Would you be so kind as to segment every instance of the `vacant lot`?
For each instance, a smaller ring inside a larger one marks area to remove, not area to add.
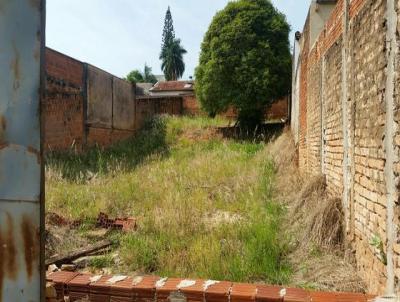
[[[92,149],[83,155],[65,154],[49,154],[46,172],[47,228],[47,256],[66,254],[95,241],[109,238],[113,243],[112,249],[99,256],[85,259],[82,269],[105,273],[154,274],[169,276],[293,285],[326,290],[362,291],[364,287],[351,264],[351,257],[347,257],[342,242],[341,213],[340,202],[328,198],[325,193],[324,179],[307,179],[299,175],[296,165],[296,152],[290,133],[286,132],[271,143],[227,139],[220,134],[220,126],[227,126],[227,121],[217,119],[164,117],[150,122],[135,138],[106,150]],[[138,230],[130,232],[106,232],[96,229],[96,218],[101,211],[113,217],[134,216],[137,220]],[[79,220],[78,227],[62,226],[54,213],[70,221]]]
[[[267,154],[264,143],[240,142],[221,138],[214,127],[227,122],[220,120],[210,120],[203,118],[164,118],[149,123],[138,137],[104,152],[94,149],[84,156],[68,155],[50,156],[47,172],[47,211],[56,213],[68,219],[83,219],[84,223],[78,231],[82,241],[69,242],[72,249],[81,244],[94,227],[94,221],[101,210],[113,216],[135,216],[138,220],[138,231],[125,234],[112,233],[105,235],[115,241],[115,248],[111,253],[90,263],[95,268],[110,267],[117,272],[132,272],[155,273],[160,275],[222,279],[237,281],[266,281],[274,283],[286,283],[290,275],[290,267],[285,260],[286,242],[279,230],[283,208],[272,199],[271,190],[274,174],[273,166]],[[112,255],[116,250],[120,256],[115,264]],[[66,247],[62,244],[64,251],[56,247],[54,252],[64,252]]]

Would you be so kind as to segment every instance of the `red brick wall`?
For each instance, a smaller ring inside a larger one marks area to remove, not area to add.
[[[90,146],[99,145],[97,146],[105,147],[109,146],[117,142],[128,139],[134,135],[135,131],[112,129],[104,128],[88,127],[87,140],[87,145]]]
[[[286,120],[288,117],[288,97],[285,97],[273,103],[270,107],[266,109],[265,114],[265,120]],[[201,111],[199,103],[195,96],[187,96],[183,98],[183,114],[192,115],[198,115],[205,114]],[[229,119],[236,119],[238,114],[236,108],[230,107],[226,112],[221,115]]]
[[[169,97],[165,98],[161,98],[155,99],[150,100],[154,103],[155,109],[155,114],[160,115],[164,114],[173,115],[182,115],[183,109],[183,98],[181,97]]]
[[[75,148],[81,151],[84,141],[84,121],[83,87],[84,69],[83,63],[66,56],[50,49],[46,49],[46,69],[47,73],[46,92],[44,100],[42,102],[42,115],[44,127],[44,145],[45,151],[54,150],[66,150],[71,148]]]
[[[267,109],[265,114],[265,118],[268,120],[286,120],[288,117],[288,105],[289,107],[288,97],[285,97],[273,103],[270,108]]]
[[[170,115],[182,115],[183,109],[183,101],[182,97],[166,97],[162,98],[146,97],[136,98],[136,114],[135,112],[136,129],[140,129],[145,121],[155,115],[169,114]]]
[[[365,4],[366,0],[352,0],[350,3],[350,8],[349,10],[350,18],[354,18],[360,11],[361,9]]]
[[[187,115],[197,115],[201,114],[201,110],[198,102],[197,101],[196,96],[187,96],[183,97],[183,113]]]

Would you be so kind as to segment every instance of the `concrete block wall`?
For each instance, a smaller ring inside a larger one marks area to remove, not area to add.
[[[299,166],[303,174],[325,174],[328,194],[334,198],[341,198],[345,215],[345,223],[347,244],[355,254],[360,275],[364,278],[371,292],[386,293],[400,292],[400,252],[399,219],[400,211],[398,194],[400,181],[400,135],[398,125],[400,118],[400,97],[399,93],[400,81],[399,31],[400,27],[400,2],[395,0],[339,0],[333,10],[317,40],[311,46],[309,38],[311,11],[308,17],[300,41],[300,57],[295,70],[300,70],[300,77],[294,77],[293,87],[300,87],[299,98],[294,98],[299,109],[298,125],[299,135],[298,147],[299,153]]]
[[[86,124],[87,146],[98,145],[104,147],[111,145],[119,141],[132,137],[139,128],[136,127],[136,107],[135,88],[132,84],[94,66],[87,64],[87,84],[86,88],[87,94],[87,115]]]

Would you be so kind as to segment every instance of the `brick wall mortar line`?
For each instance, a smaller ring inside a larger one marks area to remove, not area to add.
[[[353,70],[354,70],[354,52],[350,52],[348,56],[348,60],[350,67],[350,71],[348,75],[347,81],[351,81],[348,83],[350,90],[350,96],[349,94],[350,102],[350,127],[351,131],[349,137],[350,135],[350,151],[349,155],[350,161],[350,184],[351,182],[349,199],[350,205],[349,212],[350,218],[350,228],[347,233],[348,242],[349,244],[354,244],[355,238],[355,197],[354,199],[355,192],[354,188],[355,182],[355,130],[356,127],[355,122],[356,111],[355,90],[355,82]],[[349,16],[349,22],[348,29],[351,33],[351,16]],[[354,45],[349,43],[349,49],[353,49]],[[353,245],[352,248],[356,248]]]
[[[322,57],[321,78],[321,173],[326,176],[325,158],[326,160],[326,149],[325,151],[326,146],[325,141],[326,143],[325,126],[326,128],[325,120],[326,120],[324,107],[325,101],[325,78],[326,62],[326,58],[325,53]]]
[[[394,120],[394,103],[395,81],[395,64],[397,52],[396,34],[397,24],[397,17],[394,0],[387,0],[387,12],[386,10],[387,24],[386,40],[387,46],[387,72],[385,97],[386,109],[385,138],[386,161],[385,166],[385,172],[387,196],[387,280],[386,291],[388,295],[394,294],[395,287],[393,247],[394,243],[394,208],[396,192],[396,188],[394,170],[395,153],[394,136],[395,121]]]
[[[343,6],[343,18],[342,22],[343,30],[342,57],[342,77],[341,81],[342,89],[341,101],[342,111],[342,121],[343,143],[343,152],[344,150],[343,159],[343,193],[342,198],[343,202],[343,206],[345,213],[345,222],[346,226],[345,231],[346,232],[350,229],[349,227],[350,223],[349,218],[349,193],[351,185],[349,181],[350,176],[349,174],[350,170],[349,161],[349,147],[348,114],[346,105],[348,100],[347,77],[347,71],[348,39],[348,25],[349,19],[348,15],[349,5],[349,0],[345,0]]]

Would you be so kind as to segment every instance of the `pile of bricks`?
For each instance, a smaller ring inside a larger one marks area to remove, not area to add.
[[[339,293],[313,292],[302,289],[292,288],[285,288],[277,286],[246,284],[223,281],[201,280],[193,280],[174,278],[162,278],[154,276],[138,276],[134,277],[122,276],[98,276],[73,272],[61,272],[49,273],[47,280],[55,290],[52,297],[47,297],[47,302],[53,302],[64,301],[65,296],[70,301],[115,302],[365,302],[374,300],[375,296],[353,293]]]
[[[114,229],[118,230],[127,231],[135,230],[137,226],[136,223],[136,219],[132,217],[126,218],[120,218],[110,219],[108,215],[104,213],[100,213],[97,219],[97,226],[100,227],[108,229]]]

